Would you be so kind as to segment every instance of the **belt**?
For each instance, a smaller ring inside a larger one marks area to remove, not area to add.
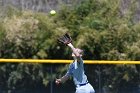
[[[80,84],[77,85],[77,87],[86,85],[87,84],[89,83],[87,81],[86,83]]]

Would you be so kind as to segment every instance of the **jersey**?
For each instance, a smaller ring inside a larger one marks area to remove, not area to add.
[[[72,76],[73,78],[74,84],[76,85],[83,84],[88,82],[87,77],[85,74],[84,70],[84,66],[83,63],[84,63],[82,59],[83,58],[80,58],[80,62],[77,62],[75,59],[74,62],[69,65],[69,68],[66,74],[66,76]]]

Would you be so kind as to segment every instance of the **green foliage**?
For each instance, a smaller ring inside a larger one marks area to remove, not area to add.
[[[22,63],[18,64],[4,63],[5,64],[1,64],[0,67],[0,73],[4,75],[1,75],[0,77],[0,81],[1,81],[3,86],[1,87],[5,90],[10,91],[23,88],[27,89],[25,88],[31,89],[29,88],[34,88],[38,85],[34,84],[37,83],[39,84],[43,82],[42,80],[45,76],[46,78],[47,73],[43,73],[43,69],[42,65],[38,64],[26,64]],[[26,88],[25,86],[26,84]]]
[[[110,60],[125,60],[130,59],[128,60],[133,60],[128,54],[129,49],[127,47],[131,46],[136,39],[136,41],[140,38],[136,37],[139,32],[135,33],[133,31],[134,27],[132,21],[133,16],[132,7],[130,5],[130,12],[128,8],[127,12],[129,13],[124,16],[121,16],[120,11],[124,11],[122,10],[120,10],[120,6],[121,2],[120,0],[110,1],[112,0],[85,0],[87,1],[83,1],[80,5],[75,7],[75,9],[64,8],[64,11],[63,8],[60,12],[58,20],[59,19],[64,21],[61,21],[66,27],[70,29],[72,35],[75,42],[74,43],[79,47],[86,49],[86,50],[90,55],[90,56],[88,55],[87,59]],[[136,3],[132,2],[130,2],[134,4]],[[94,56],[90,57],[92,56],[91,55],[96,55]]]
[[[0,22],[0,44],[2,44],[4,40],[5,34],[5,28],[3,26],[2,22]]]
[[[139,36],[140,32],[139,28],[139,24],[134,24],[132,20],[133,20],[133,18],[134,12],[131,10],[135,10],[133,5],[135,5],[135,4],[132,0],[131,4],[132,3],[128,10],[127,10],[125,15],[121,15],[120,8],[121,1],[119,0],[111,1],[113,0],[88,0],[84,1],[78,6],[73,10],[72,10],[68,8],[64,8],[64,10],[60,11],[60,14],[58,19],[62,20],[61,22],[68,28],[70,33],[72,34],[74,41],[73,43],[78,47],[79,47],[85,50],[85,54],[84,58],[86,59],[107,60],[139,60]],[[104,70],[107,71],[105,74],[102,74],[104,86],[103,87],[107,86],[111,91],[111,93],[117,93],[120,87],[119,86],[124,84],[123,88],[130,84],[132,85],[133,81],[136,82],[140,82],[136,80],[138,76],[139,78],[139,71],[137,68],[140,66],[131,65],[133,66],[124,66],[122,65],[121,67],[117,66],[109,67],[101,67],[102,69],[101,73],[104,73]],[[87,70],[90,71],[92,70]],[[112,78],[107,78],[110,77]],[[139,85],[138,83],[137,86]]]
[[[83,0],[79,5],[73,6],[73,8],[66,6],[59,10],[55,16],[51,16],[47,14],[43,13],[36,13],[29,11],[19,11],[14,8],[9,8],[4,17],[0,19],[0,58],[22,58],[45,59],[62,59],[71,58],[70,49],[57,43],[57,38],[64,33],[69,32],[73,40],[73,44],[77,47],[84,49],[85,54],[84,59],[109,60],[140,60],[140,28],[139,23],[135,23],[132,21],[134,16],[133,11],[131,11],[136,9],[132,4],[129,8],[124,16],[120,11],[121,0]],[[44,84],[46,87],[52,77],[55,78],[56,74],[50,75],[46,69],[50,69],[49,65],[42,66],[41,64],[6,64],[0,64],[0,73],[3,74],[0,78],[1,84],[3,86],[8,86],[4,89],[8,91],[16,89],[21,88],[26,85],[29,85],[25,88],[35,84],[32,83]],[[111,67],[111,66],[106,67],[102,66],[102,70],[104,78],[103,87],[110,87],[112,91],[114,91],[122,84],[127,84],[128,82],[133,83],[133,80],[139,76],[138,69],[133,65],[131,66],[123,65],[121,66],[115,66]],[[55,67],[55,71],[60,73],[64,73],[67,68],[59,67],[61,68]],[[125,70],[125,73],[122,73],[122,69]],[[135,4],[135,2],[131,2],[131,3]],[[90,77],[94,78],[93,76]],[[110,78],[107,77],[110,76]],[[111,93],[117,93],[113,92]]]

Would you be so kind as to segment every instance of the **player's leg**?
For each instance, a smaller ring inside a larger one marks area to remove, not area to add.
[[[76,88],[76,92],[74,93],[95,93],[95,91],[93,87],[92,88],[91,84],[87,83],[89,84],[83,85],[85,86],[78,87]]]
[[[91,84],[89,83],[88,82],[87,86],[90,91],[89,93],[95,93],[95,91]]]
[[[85,86],[81,86],[76,88],[76,92],[74,93],[87,93],[86,87]]]

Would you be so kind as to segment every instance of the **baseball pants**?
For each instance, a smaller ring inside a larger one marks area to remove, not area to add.
[[[83,86],[77,86],[76,88],[76,92],[74,93],[95,93],[95,91],[91,85],[92,84],[87,83],[89,84],[87,84]]]

